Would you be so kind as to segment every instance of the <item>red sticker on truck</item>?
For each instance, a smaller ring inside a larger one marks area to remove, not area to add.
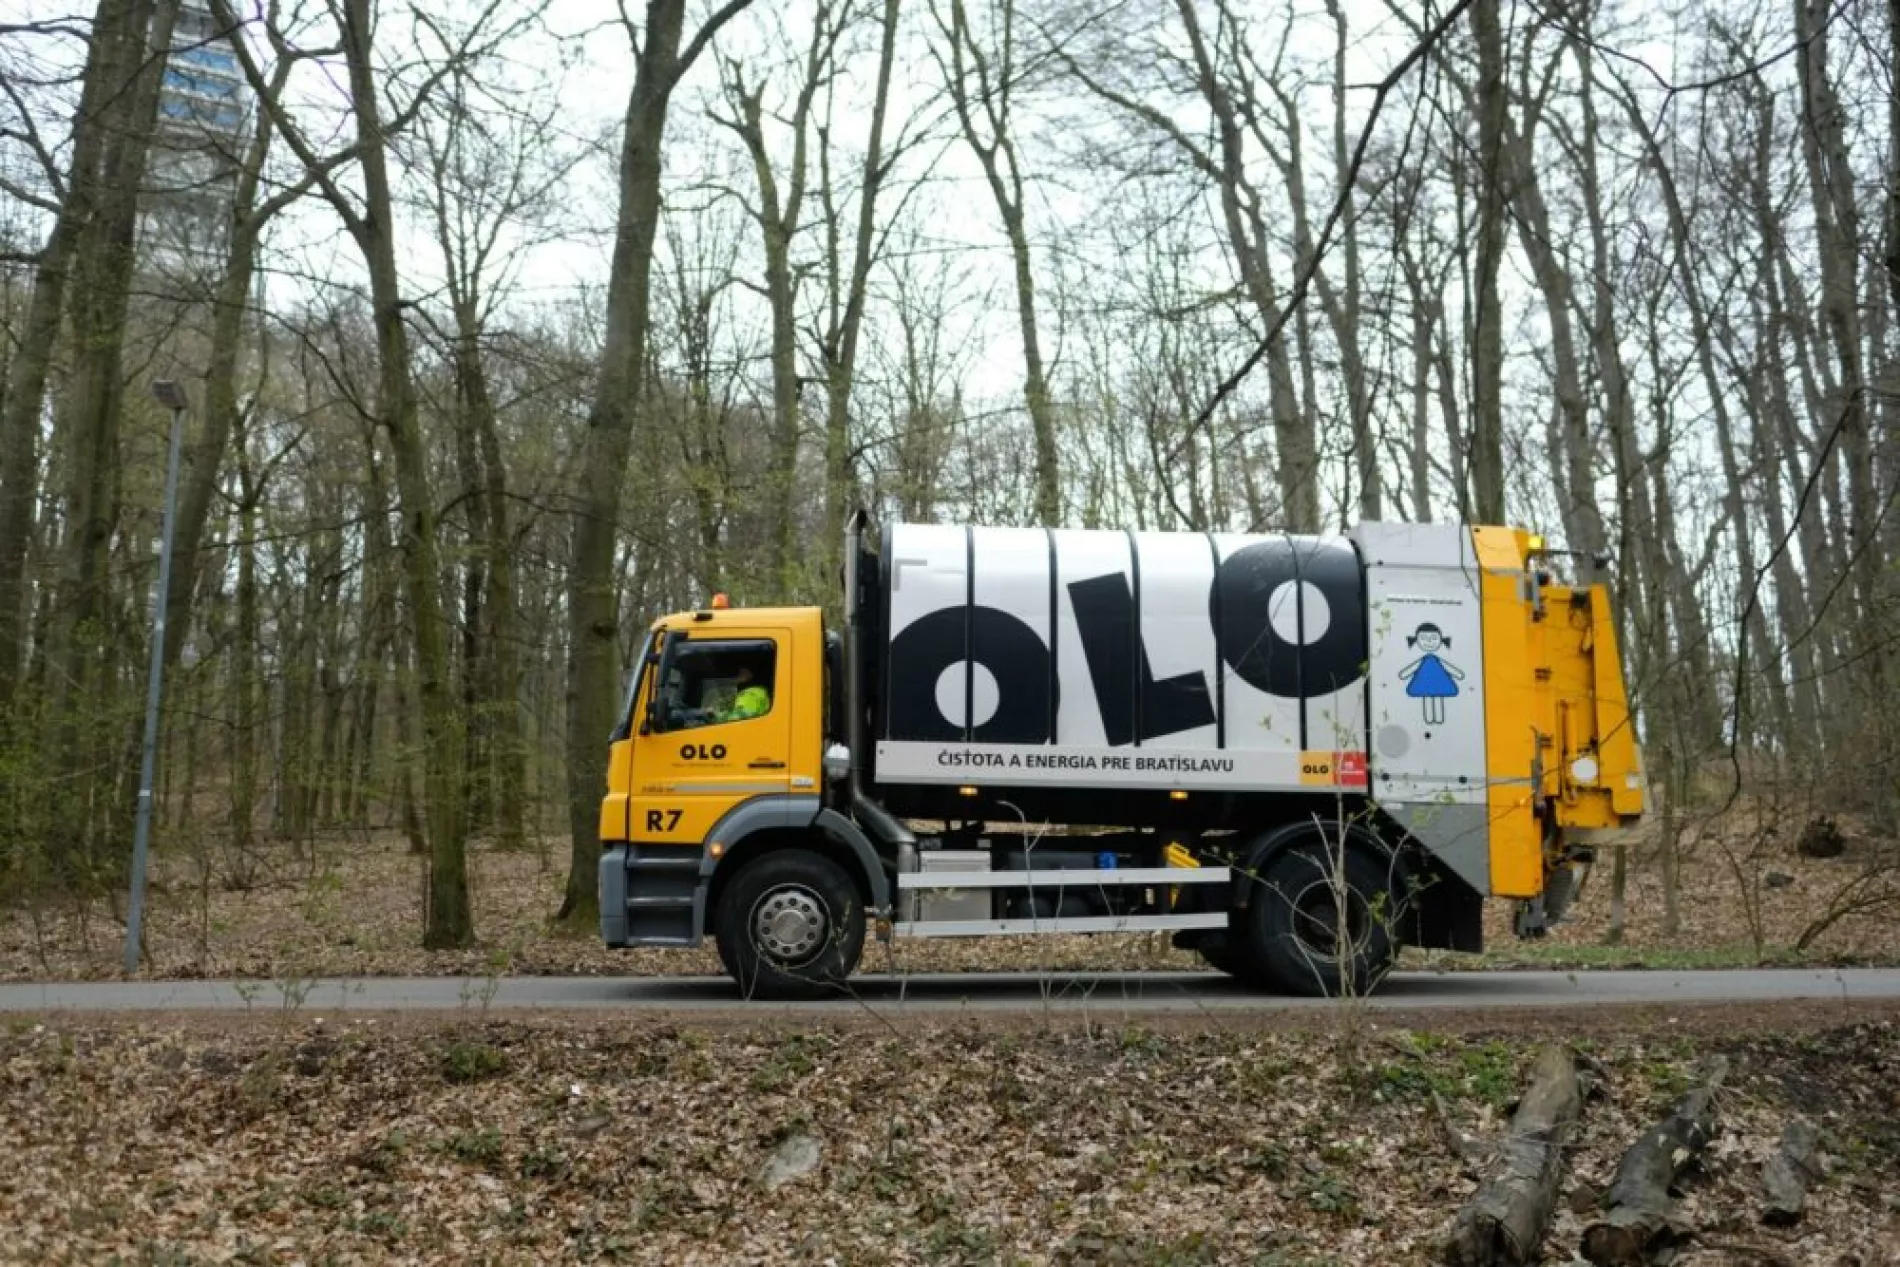
[[[1366,755],[1363,751],[1335,751],[1306,751],[1301,753],[1300,782],[1308,786],[1354,788],[1363,788],[1369,785]]]

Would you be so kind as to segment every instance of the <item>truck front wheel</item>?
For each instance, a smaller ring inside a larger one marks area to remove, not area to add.
[[[1256,973],[1289,992],[1305,996],[1338,997],[1367,994],[1389,971],[1396,955],[1392,906],[1385,868],[1372,851],[1349,840],[1344,846],[1315,832],[1311,840],[1290,846],[1271,857],[1260,870],[1246,909],[1244,951]]]
[[[817,999],[837,990],[859,963],[865,936],[864,912],[856,889],[846,872],[830,859],[804,849],[768,852],[748,862],[725,887],[715,910],[715,935],[721,959],[747,999]]]

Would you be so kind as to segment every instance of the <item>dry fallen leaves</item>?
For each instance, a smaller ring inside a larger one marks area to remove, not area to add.
[[[297,1016],[18,1022],[0,1040],[0,1243],[4,1261],[470,1262],[626,1261],[680,1263],[1422,1264],[1470,1185],[1435,1118],[1434,1098],[1468,1130],[1494,1132],[1537,1039],[1531,1034],[1413,1035],[1403,1049],[1324,1034],[1206,1027],[1159,1030],[937,1020],[890,1028],[840,1022],[784,1030],[753,1021],[695,1029],[645,1017],[489,1021],[363,1016],[315,1020]],[[1881,1097],[1900,1066],[1900,1026],[1866,1023],[1776,1036],[1604,1035],[1584,1045],[1608,1073],[1606,1094],[1589,1105],[1571,1160],[1574,1181],[1602,1189],[1625,1146],[1679,1090],[1701,1056],[1717,1049],[1731,1060],[1723,1140],[1684,1180],[1684,1209],[1707,1239],[1678,1262],[1890,1263],[1900,1240],[1900,1125]],[[1757,1222],[1759,1163],[1796,1109],[1821,1121],[1833,1167],[1798,1228],[1780,1231]],[[1547,1248],[1567,1262],[1587,1217],[1565,1205]],[[759,1179],[773,1157],[797,1156],[799,1177],[769,1190]]]
[[[472,895],[481,947],[460,953],[421,950],[422,863],[394,836],[328,838],[295,850],[276,844],[250,857],[256,883],[240,891],[223,886],[229,868],[191,841],[171,841],[155,855],[144,975],[163,977],[236,976],[280,980],[325,976],[456,974],[712,974],[721,971],[712,949],[613,951],[590,934],[560,935],[547,925],[563,894],[565,858],[556,841],[541,841],[548,853],[504,853],[480,846],[471,855]],[[1171,948],[1165,935],[949,939],[866,946],[863,970],[946,971],[1194,970],[1204,967],[1196,955]],[[1725,963],[1746,956],[1747,901],[1737,871],[1706,841],[1683,862],[1683,929],[1675,936],[1663,935],[1661,885],[1650,862],[1638,854],[1629,879],[1629,926],[1621,954],[1633,959],[1665,952],[1688,964],[1714,953]],[[111,902],[0,908],[0,980],[106,979],[121,973],[124,929]],[[1460,970],[1525,960],[1546,966],[1603,963],[1608,876],[1597,875],[1571,921],[1534,946],[1514,941],[1508,903],[1489,904],[1486,958],[1407,952],[1413,962]],[[1786,945],[1867,862],[1862,856],[1816,860],[1775,854],[1775,865],[1797,876],[1796,884],[1766,894],[1758,907],[1768,945]],[[1875,909],[1835,924],[1813,949],[1821,956],[1900,963],[1900,923],[1891,909]]]

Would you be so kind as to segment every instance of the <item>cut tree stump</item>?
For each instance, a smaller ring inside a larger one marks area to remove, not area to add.
[[[1554,1210],[1564,1166],[1563,1149],[1581,1112],[1582,1096],[1575,1057],[1566,1047],[1550,1043],[1540,1050],[1532,1068],[1530,1083],[1513,1116],[1507,1136],[1477,1190],[1457,1214],[1443,1249],[1444,1260],[1455,1267],[1519,1267],[1536,1259]]]
[[[1768,1196],[1761,1216],[1764,1222],[1777,1226],[1789,1226],[1799,1221],[1804,1213],[1807,1191],[1822,1175],[1818,1156],[1818,1130],[1805,1118],[1795,1117],[1785,1125],[1777,1151],[1762,1164],[1762,1182]]]
[[[1582,1254],[1597,1267],[1637,1267],[1651,1262],[1691,1234],[1694,1229],[1678,1216],[1672,1190],[1681,1174],[1695,1160],[1714,1135],[1717,1117],[1715,1099],[1726,1072],[1726,1061],[1717,1056],[1697,1086],[1678,1099],[1669,1116],[1638,1138],[1625,1153],[1604,1200],[1605,1215],[1585,1229]]]
[[[1797,851],[1803,856],[1821,859],[1839,857],[1846,851],[1846,839],[1831,816],[1821,815],[1807,823],[1797,840]]]

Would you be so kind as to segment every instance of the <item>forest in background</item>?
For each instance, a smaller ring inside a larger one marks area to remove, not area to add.
[[[1149,528],[1334,531],[1362,518],[1521,523],[1608,570],[1661,821],[1648,846],[1667,864],[1686,825],[1748,796],[1799,819],[1839,813],[1890,836],[1900,815],[1900,515],[1900,94],[1900,0],[1647,6],[1626,3],[1244,4],[1239,1],[657,0],[566,29],[526,0],[99,0],[90,12],[0,18],[0,904],[57,903],[123,894],[132,829],[168,419],[149,383],[175,377],[190,395],[168,631],[158,848],[190,843],[225,886],[242,887],[271,843],[394,830],[426,861],[425,944],[469,945],[468,845],[568,853],[567,919],[592,927],[597,799],[627,656],[647,618],[726,590],[737,602],[834,601],[842,520],[858,504],[886,518]],[[200,8],[235,39],[249,96],[214,252],[169,250],[156,229],[166,60],[180,17]],[[600,129],[576,124],[575,94],[607,103]],[[584,261],[573,284],[542,286],[552,260]],[[607,78],[590,59],[612,43],[627,73]]]

